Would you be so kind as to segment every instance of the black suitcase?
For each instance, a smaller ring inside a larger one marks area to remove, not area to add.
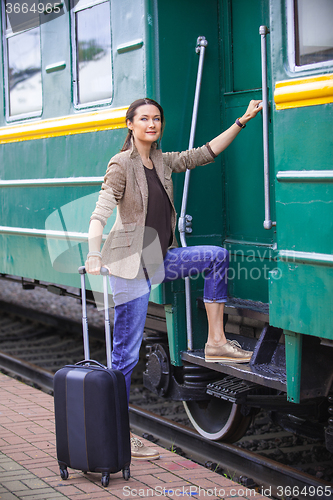
[[[102,485],[106,487],[109,483],[110,474],[122,470],[124,479],[128,479],[130,475],[130,466],[131,457],[129,419],[125,381],[124,375],[120,371],[111,369],[111,339],[109,313],[108,307],[107,270],[102,268],[104,291],[105,327],[107,358],[107,367],[100,364],[90,359],[86,305],[85,280],[85,267],[80,267],[79,271],[81,275],[82,295],[82,317],[85,360],[73,365],[68,365],[57,371],[54,377],[54,396],[57,456],[62,479],[68,479],[67,467],[81,470],[85,472],[102,472]]]

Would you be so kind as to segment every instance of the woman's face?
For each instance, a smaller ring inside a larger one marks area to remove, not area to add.
[[[132,122],[129,119],[127,122],[128,129],[132,130],[134,139],[135,139],[136,143],[152,144],[153,142],[157,141],[161,134],[162,125],[161,121],[161,117],[159,109],[155,106],[151,104],[147,104],[138,107],[135,115]]]

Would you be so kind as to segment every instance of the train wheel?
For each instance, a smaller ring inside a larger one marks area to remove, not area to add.
[[[241,414],[241,405],[235,404],[222,399],[213,398],[207,401],[184,401],[183,404],[189,419],[194,427],[200,435],[210,440],[218,441],[219,440],[231,443],[235,442],[243,436],[251,423],[251,416],[245,416]]]

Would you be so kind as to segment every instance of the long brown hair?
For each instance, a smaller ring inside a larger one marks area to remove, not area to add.
[[[126,124],[128,120],[132,123],[136,112],[137,108],[143,105],[153,105],[159,109],[161,117],[161,123],[162,125],[160,138],[162,135],[165,123],[164,113],[163,109],[160,104],[152,99],[148,98],[143,98],[135,101],[130,105],[127,111],[126,116]],[[131,144],[132,134],[132,130],[128,130],[128,134],[127,135],[121,151],[125,151],[131,148]]]

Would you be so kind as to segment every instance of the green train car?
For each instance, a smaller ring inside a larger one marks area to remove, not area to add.
[[[185,290],[183,281],[159,286],[152,291],[151,301],[164,306],[167,324],[167,338],[147,338],[148,358],[143,383],[160,396],[183,401],[193,426],[205,437],[233,442],[242,436],[259,408],[269,410],[273,419],[291,431],[326,440],[327,448],[333,453],[333,199],[333,127],[332,122],[333,80],[332,0],[146,0],[87,0],[15,3],[3,0],[1,14],[1,76],[4,96],[0,103],[0,275],[22,277],[27,285],[50,283],[65,292],[68,287],[80,287],[77,267],[85,262],[88,224],[109,158],[118,151],[126,134],[125,115],[129,103],[144,95],[159,101],[166,111],[166,128],[162,142],[163,151],[188,149],[199,58],[198,40],[206,39],[197,125],[194,146],[206,143],[242,115],[250,99],[263,99],[264,110],[211,165],[195,169],[191,174],[186,212],[193,220],[185,238],[188,245],[211,244],[225,246],[230,253],[229,298],[225,311],[226,334],[255,352],[249,365],[205,363],[203,351],[208,328],[202,302],[203,280],[194,278],[190,280],[191,336],[187,335]],[[184,175],[174,175],[175,206],[180,213]],[[91,280],[92,290],[99,286]],[[112,217],[104,232],[112,226]]]

